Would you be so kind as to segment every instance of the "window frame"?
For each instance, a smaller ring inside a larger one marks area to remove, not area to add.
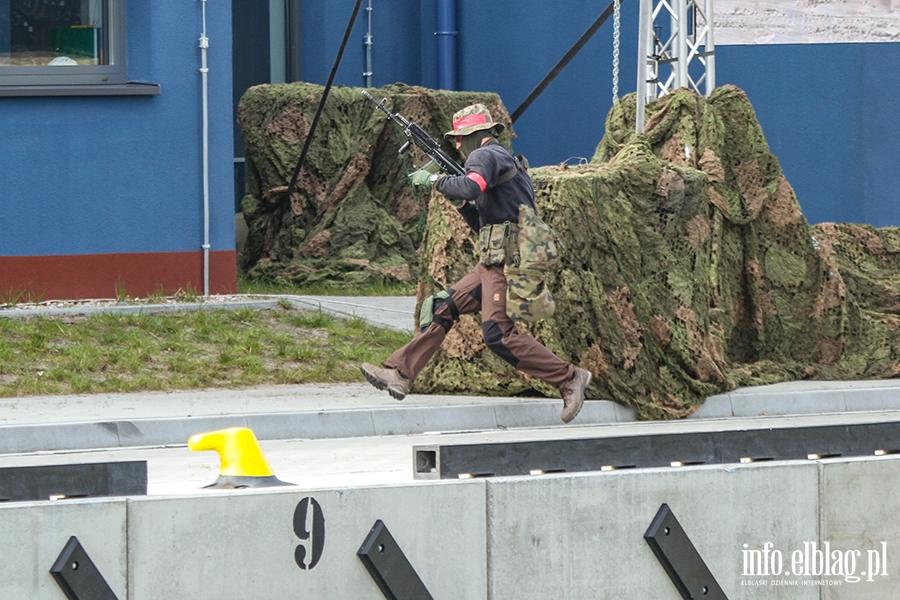
[[[105,65],[65,66],[0,66],[0,88],[46,86],[53,87],[57,86],[106,85],[118,86],[127,82],[126,73],[126,56],[127,38],[126,15],[126,0],[109,0],[108,13],[105,17],[109,20],[110,56],[110,64]]]

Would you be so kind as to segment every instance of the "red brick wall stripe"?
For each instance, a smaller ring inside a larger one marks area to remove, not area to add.
[[[59,299],[115,298],[123,294],[138,298],[163,291],[167,294],[189,289],[198,294],[203,294],[203,254],[198,252],[75,255],[0,257],[0,303],[15,300],[20,302]],[[236,253],[232,251],[212,251],[210,255],[210,294],[232,293],[236,292]]]

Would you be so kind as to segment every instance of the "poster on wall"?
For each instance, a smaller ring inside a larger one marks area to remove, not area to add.
[[[715,45],[800,44],[888,42],[900,42],[900,0],[714,0]]]

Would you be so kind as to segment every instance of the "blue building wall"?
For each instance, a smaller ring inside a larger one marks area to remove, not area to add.
[[[511,113],[519,106],[603,11],[609,3],[603,0],[571,0],[562,8],[559,3],[536,0],[513,3],[483,3],[472,0],[463,0],[459,5],[460,87],[498,92]],[[606,115],[612,106],[613,40],[613,21],[611,17],[515,124],[515,151],[522,153],[535,165],[560,163],[568,159],[591,158],[603,134]],[[624,0],[622,7],[622,24],[619,95],[636,90],[636,35],[638,23],[637,3]]]
[[[807,219],[813,223],[828,221],[869,223],[877,226],[900,225],[900,204],[894,174],[900,167],[900,125],[896,118],[896,99],[900,97],[900,79],[895,70],[900,62],[900,44],[890,43],[861,44],[742,46],[722,46],[717,49],[718,83],[734,83],[745,90],[753,105],[772,151],[779,159],[784,173],[795,189]]]
[[[30,256],[200,252],[203,241],[200,53],[197,42],[202,28],[200,2],[157,3],[146,0],[131,0],[128,4],[128,80],[161,84],[159,96],[56,97],[0,97],[0,129],[4,142],[0,150],[4,172],[0,195],[0,211],[4,216],[4,233],[0,238],[0,257]],[[231,85],[231,2],[207,2],[207,34],[210,39],[209,77],[211,245],[214,252],[234,252]],[[234,287],[233,273],[230,280],[216,286]]]
[[[717,84],[735,84],[746,91],[756,111],[772,151],[777,155],[809,221],[863,222],[879,226],[900,225],[900,210],[893,173],[900,165],[896,140],[900,138],[900,127],[891,110],[900,89],[896,66],[900,61],[900,43],[808,45],[724,46],[717,47]],[[499,92],[511,114],[607,6],[606,0],[570,0],[563,4],[549,0],[522,0],[518,2],[485,2],[481,0],[457,0],[459,89]],[[528,156],[533,165],[553,164],[579,157],[590,158],[603,133],[605,117],[612,104],[612,22],[611,18],[515,125],[515,150]],[[373,2],[374,66],[373,86],[400,81],[432,87],[436,86],[435,0]],[[352,9],[354,0],[303,0],[303,80],[324,84]],[[638,2],[623,0],[619,96],[636,90]],[[335,82],[357,86],[362,84],[364,18],[360,16]]]
[[[372,18],[374,71],[373,86],[377,87],[396,82],[432,87],[436,86],[434,33],[436,20],[433,0],[400,0],[389,2],[374,0]],[[304,81],[323,84],[327,81],[356,0],[301,0],[301,72]],[[361,10],[355,22],[335,80],[336,85],[360,86],[364,85],[365,60],[364,36],[367,30],[366,11]]]

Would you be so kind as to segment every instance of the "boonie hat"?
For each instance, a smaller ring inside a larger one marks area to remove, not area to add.
[[[495,132],[498,136],[506,127],[501,123],[494,122],[489,111],[485,105],[478,103],[466,107],[453,115],[453,130],[444,134],[444,138],[450,138],[456,136],[464,136],[480,130],[496,128]]]

